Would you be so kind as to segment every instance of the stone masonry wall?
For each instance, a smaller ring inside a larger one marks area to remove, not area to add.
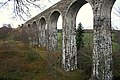
[[[111,13],[112,7],[115,1],[115,0],[76,0],[61,0],[61,1],[55,4],[49,8],[39,14],[26,22],[24,25],[27,27],[27,25],[33,23],[34,20],[37,23],[39,23],[41,17],[44,17],[47,26],[47,30],[45,30],[44,26],[42,26],[39,28],[40,25],[38,24],[37,26],[40,30],[38,31],[39,39],[42,40],[41,45],[45,45],[44,40],[47,41],[46,44],[49,50],[54,51],[55,51],[58,46],[57,43],[57,29],[56,31],[57,20],[56,15],[54,18],[51,18],[52,13],[57,12],[62,16],[62,34],[63,38],[62,47],[63,53],[62,62],[64,70],[67,71],[73,70],[77,69],[77,59],[76,38],[75,25],[76,16],[78,11],[86,2],[90,3],[91,6],[93,10],[94,19],[93,17],[94,24],[93,29],[94,27],[94,35],[93,40],[94,44],[93,53],[93,68],[92,73],[91,80],[112,80],[112,49],[111,30]],[[32,31],[34,31],[34,26],[31,27]],[[33,38],[31,37],[31,39],[35,39]],[[44,38],[42,37],[47,36]],[[54,19],[52,20],[50,19]],[[30,30],[29,28],[28,30]],[[53,22],[54,21],[54,24]],[[46,31],[48,32],[45,32]]]

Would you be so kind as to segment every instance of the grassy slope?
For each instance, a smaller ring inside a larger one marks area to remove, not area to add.
[[[84,33],[84,47],[87,48],[92,48],[93,46],[93,34],[91,33]],[[119,52],[120,50],[120,45],[118,43],[112,42],[113,52]],[[112,39],[114,42],[115,40],[114,35],[113,34]]]
[[[112,47],[113,47],[113,52],[112,55],[113,55],[113,75],[115,75],[115,76],[120,76],[120,57],[119,56],[120,56],[119,52],[120,53],[120,44],[114,42],[115,40],[114,36],[115,34],[112,34]],[[84,33],[84,38],[83,39],[84,39],[84,50],[83,50],[83,54],[82,55],[83,57],[79,59],[82,61],[82,60],[85,61],[86,60],[86,63],[89,60],[88,58],[90,57],[88,56],[90,52],[90,54],[92,54],[93,52],[92,52],[92,49],[93,49],[93,34],[92,33]],[[59,37],[61,34],[58,35]],[[83,60],[82,58],[84,58]],[[60,43],[60,42],[59,42]],[[84,54],[85,53],[85,54]],[[91,56],[91,55],[90,55]],[[85,57],[85,58],[84,58]]]
[[[25,46],[23,43],[10,41],[9,42],[2,44],[4,43],[0,43],[0,80],[89,80],[87,79],[86,78],[87,75],[86,75],[80,70],[79,69],[75,71],[69,72],[64,72],[62,68],[61,70],[61,64],[60,66],[61,58],[60,60],[61,53],[57,52],[49,52],[44,48],[42,47],[38,48],[34,48],[30,46]],[[92,45],[92,34],[86,34],[85,32],[84,37],[85,42],[85,46],[88,50]],[[116,62],[114,62],[115,68],[117,71],[113,70],[115,71],[114,73],[119,76],[120,74],[119,75],[120,70],[118,73],[119,67],[120,65],[115,63],[119,63],[118,55],[115,55],[115,58],[114,58]],[[113,42],[113,44],[114,52],[115,52],[119,51],[120,47],[118,44]]]
[[[0,45],[0,79],[3,80],[49,80],[45,78],[49,78],[49,76],[47,74],[46,66],[46,62],[42,57],[37,54],[35,50],[34,50],[29,47],[28,47],[21,43],[8,42],[8,43]]]
[[[74,80],[83,80],[85,78],[81,72],[82,71],[78,70],[70,72],[64,72],[61,68],[59,64],[60,64],[60,61],[58,60],[60,55],[60,53],[54,52],[49,52],[44,49],[46,48],[34,48],[29,46],[29,47],[24,45],[24,44],[17,42],[6,42],[8,43],[1,44],[0,47],[0,80]],[[54,55],[51,55],[52,54]]]
[[[81,56],[83,57],[80,57],[80,61],[85,62],[86,62],[91,59],[88,58],[91,56],[90,54],[94,53],[92,52],[93,48],[93,34],[91,33],[84,33],[84,39],[83,37],[84,41],[84,47],[82,53],[82,55],[80,52]],[[120,44],[119,44],[113,41],[115,41],[114,35],[116,34],[112,34],[112,40],[113,54],[112,52],[113,58],[113,75],[117,77],[118,76],[120,76],[120,57],[118,56],[120,56],[119,52],[120,54]],[[81,62],[80,66],[82,64]]]
[[[112,40],[113,54],[112,52],[113,58],[113,75],[116,77],[120,76],[120,56],[119,58],[120,54],[119,55],[120,51],[120,44],[113,42],[115,41],[114,34],[112,36]],[[91,49],[92,49],[93,42],[93,38],[92,35],[94,34],[90,33],[91,34],[87,33],[84,33],[84,41],[85,45],[84,48]]]

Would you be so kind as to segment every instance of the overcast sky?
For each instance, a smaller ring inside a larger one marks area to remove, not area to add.
[[[3,24],[7,24],[9,23],[14,27],[16,27],[21,24],[25,22],[25,21],[22,20],[18,17],[14,17],[14,13],[13,15],[12,12],[11,5],[14,3],[10,2],[10,5],[9,5],[5,8],[0,9],[0,28]],[[76,21],[77,26],[80,21],[85,29],[88,28],[92,29],[93,27],[92,28],[93,22],[93,14],[91,6],[88,4],[86,4],[79,10]],[[113,28],[118,29],[116,28],[120,29],[120,17],[119,17],[114,14],[113,15],[113,10],[115,13],[115,9],[113,8],[111,16],[112,18],[112,22],[113,26],[116,26]],[[47,8],[55,3],[56,3],[61,0],[51,0],[51,3],[48,2],[48,0],[43,0],[40,2],[44,2],[41,4],[45,4],[48,3],[46,7]],[[34,16],[41,12],[41,10],[36,9],[32,8],[31,11],[32,16]],[[60,18],[62,17],[60,17],[58,21],[58,25],[59,27],[57,28],[62,28],[60,27],[62,23],[61,24],[62,20]],[[120,5],[120,0],[116,0],[114,7],[117,7],[117,5]]]
[[[1,8],[0,9],[0,27],[4,24],[10,24],[15,28],[19,26],[17,25],[20,25],[26,22],[24,21],[17,16],[16,17],[14,13],[13,15],[13,1],[10,1],[9,4],[6,4],[8,5]],[[43,8],[43,6],[45,6],[44,9],[36,9],[38,8],[29,7],[30,9],[30,11],[33,18],[35,16],[45,9],[58,2],[60,0],[49,0],[52,2],[50,2],[47,0],[40,0],[39,4],[45,4],[41,7]],[[5,2],[8,0],[1,0],[3,1],[0,0],[0,2]]]

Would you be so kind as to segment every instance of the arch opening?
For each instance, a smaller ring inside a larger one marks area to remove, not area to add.
[[[32,40],[31,42],[32,37],[31,34],[32,36],[31,29],[31,24],[29,24],[27,25],[27,29],[28,33],[27,31],[29,42],[31,44],[32,44]]]
[[[118,63],[120,63],[119,60],[120,53],[119,55],[120,51],[120,0],[116,0],[113,6],[112,5],[111,18],[112,32],[112,44],[113,48],[112,51],[113,49],[112,56],[113,60],[112,58],[113,64],[113,80],[119,80],[120,79],[120,75],[117,74],[120,73],[119,69],[120,71],[120,66],[118,66]]]
[[[112,29],[116,30],[120,30],[120,8],[119,4],[120,6],[120,1],[118,0],[116,0],[112,8],[111,15],[111,19]]]
[[[76,30],[77,28],[79,23],[81,23],[83,25],[83,29],[93,29],[93,11],[91,5],[88,3],[87,3],[83,5],[79,10],[76,17]]]
[[[26,25],[29,27],[30,25],[31,24]]]
[[[32,39],[31,38],[32,41],[32,45],[33,45],[37,46],[38,44],[38,33],[37,24],[35,20],[32,24],[31,31],[32,35],[31,33]]]
[[[62,51],[62,17],[63,16],[59,15],[57,23],[57,29],[58,41],[58,51]]]
[[[49,27],[49,36],[50,34],[49,39],[49,44],[50,42],[49,46],[49,50],[57,51],[55,50],[60,51],[62,50],[62,29],[61,25],[62,21],[62,17],[59,11],[55,11],[50,15],[50,19],[49,22],[50,20]]]
[[[39,46],[41,46],[46,47],[47,45],[47,32],[46,34],[47,30],[46,25],[46,21],[44,17],[42,17],[39,22]]]
[[[77,52],[78,54],[76,44],[76,29],[77,27],[76,26],[78,26],[78,23],[81,23],[79,22],[78,21],[80,21],[81,17],[79,20],[79,16],[77,19],[77,16],[80,11],[81,8],[82,10],[82,6],[83,8],[85,4],[89,2],[84,1],[86,0],[80,0],[82,1],[78,0],[76,1],[72,3],[67,11],[66,16],[66,23],[65,28],[66,26],[65,32],[66,30],[65,34],[67,38],[67,42],[64,37],[64,39],[63,39],[65,44],[63,45],[70,45],[68,46],[64,46],[65,49],[66,47],[66,52],[65,53],[63,52],[64,53],[63,56],[63,65],[65,65],[64,68],[65,66],[65,70],[67,70],[67,71],[76,69],[78,66],[77,62],[78,64],[78,57],[79,59]],[[69,58],[67,58],[67,61],[65,57],[67,57],[66,54],[69,55],[73,55]],[[93,18],[91,19],[92,21],[90,22],[93,22]],[[77,21],[77,25],[76,24],[76,19]],[[92,6],[91,9],[92,11]],[[85,15],[84,17],[86,17]],[[91,77],[91,74],[90,75]]]
[[[81,47],[78,51],[77,49],[78,58],[77,63],[78,61],[78,68],[82,69],[82,70],[86,69],[85,73],[87,70],[88,72],[89,73],[85,74],[89,76],[88,80],[91,76],[91,74],[92,70],[91,72],[92,68],[92,61],[91,59],[87,57],[88,56],[90,57],[92,57],[92,54],[90,53],[93,53],[93,11],[91,5],[89,3],[85,3],[82,7],[80,7],[77,13],[76,18],[76,27],[75,25],[77,31],[80,26],[79,25],[81,22],[81,26],[83,30],[83,35],[82,33],[83,37],[82,40],[83,38],[83,48],[81,45]],[[85,63],[84,59],[85,60],[87,60],[85,61],[90,63]],[[77,44],[78,40],[77,42],[76,40],[76,46]],[[86,56],[84,56],[82,55],[88,55]],[[78,37],[77,35],[76,37]]]

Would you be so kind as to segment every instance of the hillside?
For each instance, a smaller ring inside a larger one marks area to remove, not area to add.
[[[45,49],[46,48],[36,48],[31,46],[27,46],[23,44],[24,43],[9,41],[11,42],[5,42],[7,43],[0,44],[0,80],[74,80],[84,80],[85,78],[82,73],[78,70],[70,72],[64,72],[62,68],[59,66],[61,66],[59,60],[58,61],[59,55],[61,53],[53,52],[49,52],[49,55],[47,52]]]
[[[58,33],[58,50],[55,52],[53,52],[47,51],[45,47],[38,47],[26,44],[21,41],[17,40],[13,40],[14,37],[11,38],[11,36],[7,38],[7,41],[0,41],[0,80],[87,80],[89,79],[91,75],[92,66],[92,62],[93,44],[93,35],[91,31],[89,32],[84,33],[84,47],[78,53],[78,69],[74,71],[66,72],[63,69],[61,63],[61,59],[62,55],[61,51],[62,45],[62,34],[60,33]],[[113,72],[113,76],[119,79],[115,79],[115,80],[119,80],[120,74],[120,52],[120,44],[117,42],[116,41],[115,34],[113,34]]]
[[[47,66],[46,62],[41,56],[37,54],[35,50],[27,46],[24,46],[24,44],[16,42],[17,43],[11,42],[6,42],[8,43],[1,44],[0,47],[0,80],[49,80],[45,78],[50,78],[48,74],[47,73],[46,66]]]

